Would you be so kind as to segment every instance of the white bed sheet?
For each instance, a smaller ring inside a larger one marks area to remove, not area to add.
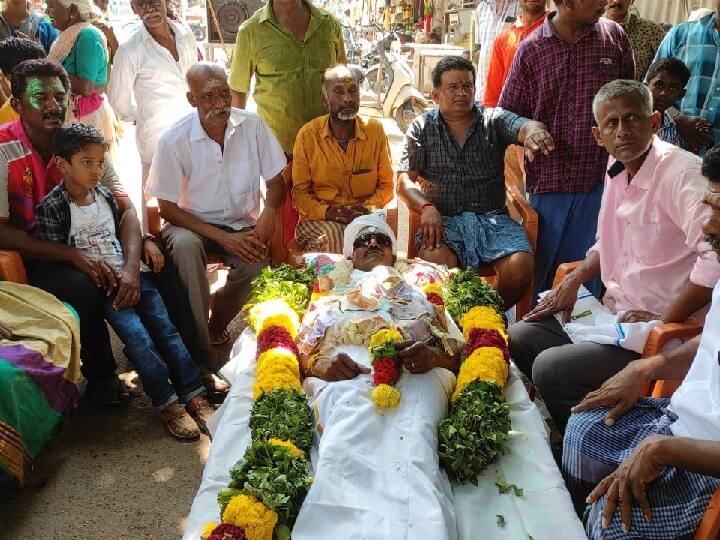
[[[459,540],[477,540],[481,538],[516,540],[525,540],[529,538],[554,540],[560,537],[564,540],[585,539],[584,530],[574,511],[572,503],[550,450],[546,425],[535,405],[529,398],[514,366],[505,393],[510,406],[513,429],[508,446],[508,452],[486,470],[480,478],[478,486],[469,484],[453,487],[458,534]],[[255,347],[254,338],[247,330],[236,343],[231,354],[231,360],[221,371],[233,384],[229,395],[208,423],[213,439],[211,450],[203,473],[202,481],[192,505],[187,521],[183,540],[197,540],[205,523],[220,520],[216,494],[229,483],[229,470],[243,454],[250,442],[249,417],[252,401]],[[524,489],[523,497],[517,497],[511,493],[499,494],[494,482],[500,477]],[[505,527],[498,527],[497,515],[504,516]],[[314,447],[311,456],[316,461],[318,451]],[[403,540],[399,539],[373,539],[378,540]]]

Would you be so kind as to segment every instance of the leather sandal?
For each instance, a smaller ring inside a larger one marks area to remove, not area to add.
[[[198,395],[194,397],[186,404],[185,409],[189,414],[203,433],[208,434],[206,423],[215,411],[204,395]]]
[[[200,436],[200,431],[196,423],[177,401],[171,404],[160,411],[160,416],[170,433],[177,439],[181,441],[192,441],[197,440]]]

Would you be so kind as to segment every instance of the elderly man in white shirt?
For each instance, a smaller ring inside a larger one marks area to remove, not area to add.
[[[158,198],[161,216],[166,220],[162,235],[188,293],[198,340],[198,350],[207,354],[209,370],[220,368],[211,345],[227,340],[227,326],[247,299],[252,279],[267,265],[276,212],[283,202],[285,193],[284,181],[280,175],[287,162],[281,146],[257,114],[231,107],[231,94],[224,69],[214,64],[201,62],[194,65],[187,73],[188,100],[195,110],[168,128],[158,141],[145,193]],[[212,317],[208,323],[211,300],[206,273],[206,250],[218,254],[230,268],[225,286],[216,292],[212,300]],[[261,211],[263,192],[266,200]]]
[[[192,31],[185,26],[168,18],[165,0],[131,0],[132,10],[143,20],[128,40],[120,45],[115,55],[107,93],[111,105],[121,120],[136,123],[136,141],[142,165],[144,187],[157,142],[166,128],[192,110],[185,96],[186,90],[185,77],[189,68],[198,60],[197,44]],[[145,206],[143,200],[143,222],[147,224]]]
[[[490,65],[494,43],[497,36],[512,23],[516,21],[519,14],[518,0],[480,0],[475,11],[475,43],[480,46],[478,61],[478,68],[476,74],[475,97],[476,101],[482,102],[484,98],[487,76]]]

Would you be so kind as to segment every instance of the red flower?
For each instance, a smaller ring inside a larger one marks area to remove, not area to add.
[[[312,289],[312,293],[318,293],[320,292],[319,281],[316,279],[313,284]]]
[[[393,385],[399,378],[399,372],[395,360],[389,357],[379,357],[373,363],[373,368],[374,372],[373,375],[375,385],[386,384]]]
[[[441,296],[436,293],[429,293],[425,296],[427,296],[427,300],[431,303],[435,305],[442,306],[440,307],[444,306],[444,302]]]
[[[280,326],[271,326],[260,333],[257,338],[257,351],[256,353],[258,356],[269,349],[277,347],[283,347],[298,355],[298,351],[295,342],[287,330]]]
[[[468,341],[466,343],[466,355],[469,356],[478,348],[483,347],[493,347],[501,349],[503,353],[506,362],[509,364],[510,357],[508,347],[504,339],[497,330],[491,329],[485,329],[475,328],[471,330]]]
[[[234,525],[224,523],[217,526],[212,532],[207,540],[247,540],[243,529]]]

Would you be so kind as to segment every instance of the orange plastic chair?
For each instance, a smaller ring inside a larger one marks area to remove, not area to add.
[[[522,224],[526,231],[532,249],[537,250],[538,221],[537,214],[515,185],[506,183],[506,205],[512,218]],[[409,238],[407,249],[407,259],[418,257],[418,252],[414,242],[415,233],[420,229],[420,215],[416,212],[410,211]],[[519,320],[529,312],[532,300],[533,283],[531,283],[526,294],[516,305],[516,318]],[[478,274],[486,278],[488,282],[493,283],[495,278],[495,273],[491,265],[485,265],[478,270]]]
[[[25,284],[28,282],[26,273],[22,259],[19,253],[15,251],[0,250],[0,280],[11,281]]]

